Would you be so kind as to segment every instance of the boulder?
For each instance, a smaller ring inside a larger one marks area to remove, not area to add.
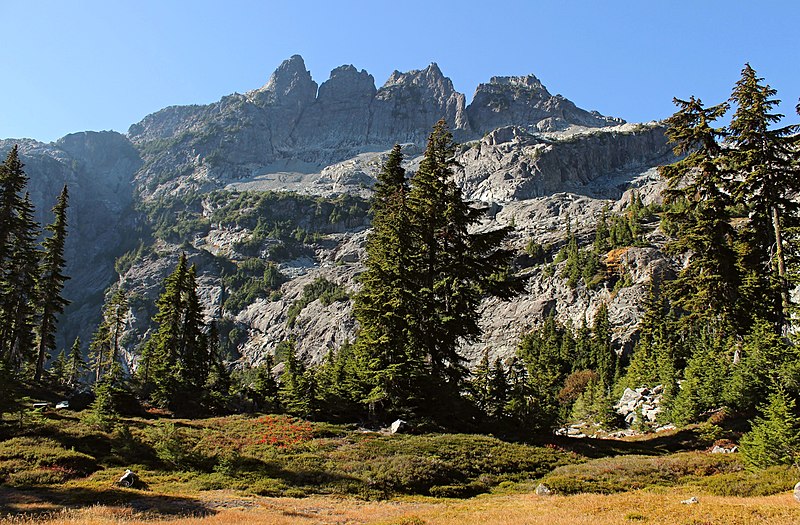
[[[796,501],[800,502],[800,482],[799,482],[794,486],[793,493],[794,497]]]
[[[407,430],[408,426],[407,422],[401,419],[397,419],[391,424],[389,429],[391,434],[398,433],[402,431]]]
[[[536,488],[534,493],[538,496],[547,496],[552,494],[552,490],[544,484],[540,483]]]

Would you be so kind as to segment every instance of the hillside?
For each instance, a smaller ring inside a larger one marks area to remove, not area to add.
[[[76,133],[51,144],[19,142],[37,210],[43,214],[63,182],[70,184],[74,197],[70,213],[67,297],[72,301],[59,330],[59,346],[67,348],[77,334],[88,342],[108,286],[119,282],[134,295],[126,347],[129,367],[134,365],[161,279],[170,271],[180,250],[186,250],[197,267],[207,317],[224,319],[228,332],[235,331],[229,355],[256,364],[281,341],[294,334],[306,359],[319,362],[326,350],[352,338],[354,327],[347,301],[324,305],[314,301],[301,311],[293,328],[286,326],[287,313],[308,283],[321,276],[351,292],[358,289],[352,278],[359,273],[368,218],[349,208],[310,225],[309,205],[334,209],[345,194],[367,199],[383,158],[394,143],[403,143],[409,171],[415,170],[432,124],[444,116],[461,145],[458,178],[467,198],[490,205],[486,228],[513,223],[515,232],[508,244],[519,251],[522,268],[527,265],[523,250],[530,241],[557,247],[569,216],[583,235],[588,235],[604,205],[621,211],[630,200],[629,188],[637,187],[647,203],[658,199],[657,178],[652,168],[672,158],[661,127],[655,124],[632,125],[582,109],[560,95],[553,96],[536,77],[495,77],[477,89],[469,106],[435,64],[421,71],[395,72],[377,89],[372,76],[349,65],[335,69],[319,87],[297,55],[281,64],[263,87],[244,94],[232,94],[211,105],[170,107],[143,118],[125,136],[114,133]],[[627,348],[640,313],[637,306],[653,264],[663,264],[656,238],[650,248],[636,249],[625,256],[630,285],[621,290],[569,288],[556,276],[545,277],[533,266],[528,293],[510,303],[487,303],[484,314],[485,338],[463,350],[472,360],[488,347],[493,355],[510,356],[519,335],[553,309],[560,320],[591,320],[599,301],[609,302],[618,348]],[[283,232],[253,232],[258,224],[238,218],[246,211],[231,204],[241,191],[293,192],[310,197],[280,218]],[[248,260],[273,261],[288,280],[271,299],[241,291],[243,280],[229,277]],[[235,307],[222,311],[228,297],[239,294]],[[309,234],[299,241],[288,238],[299,230]],[[1,155],[17,141],[0,142]],[[216,212],[228,205],[224,218]],[[274,248],[293,244],[287,251]]]

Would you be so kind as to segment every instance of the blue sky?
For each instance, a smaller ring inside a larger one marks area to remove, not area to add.
[[[661,0],[461,1],[457,2],[405,0],[401,2],[369,1],[146,0],[126,1],[90,0],[0,0],[2,76],[0,83],[0,138],[32,137],[47,142],[74,131],[112,129],[123,132],[146,115],[168,105],[212,102],[231,92],[243,92],[262,86],[281,61],[299,52],[317,83],[325,81],[333,68],[348,63],[372,73],[379,87],[393,70],[422,69],[434,60],[470,100],[477,85],[495,75],[536,74],[552,93],[561,93],[581,107],[633,121],[660,119],[673,113],[672,98],[696,95],[709,104],[725,100],[746,61],[777,90],[789,123],[800,120],[792,110],[800,95],[800,1],[698,0]]]

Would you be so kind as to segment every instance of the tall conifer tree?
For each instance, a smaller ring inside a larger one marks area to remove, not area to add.
[[[728,208],[731,203],[729,195],[724,191],[726,173],[723,151],[718,141],[724,134],[723,129],[712,127],[712,123],[724,115],[728,108],[726,103],[707,108],[699,100],[692,97],[687,101],[674,99],[680,110],[667,120],[667,135],[674,146],[674,153],[683,157],[675,163],[660,168],[661,175],[667,180],[668,188],[665,193],[665,201],[669,204],[681,204],[667,212],[668,219],[677,226],[676,238],[666,246],[672,253],[688,254],[688,261],[676,280],[668,284],[675,305],[688,312],[687,320],[692,321],[711,316],[720,317],[722,322],[729,322],[733,320],[739,281],[733,245],[734,232],[731,226]]]
[[[746,64],[730,98],[737,108],[731,120],[729,139],[733,147],[728,153],[732,168],[737,175],[734,186],[734,194],[739,202],[747,206],[750,217],[748,236],[749,252],[754,255],[754,263],[759,266],[752,270],[758,274],[770,268],[778,284],[780,306],[777,318],[784,331],[788,330],[788,322],[790,303],[786,266],[786,226],[796,225],[800,205],[794,197],[800,189],[800,174],[794,160],[795,151],[792,146],[799,126],[794,125],[777,128],[770,127],[782,120],[783,115],[772,112],[781,101],[775,98],[776,90],[764,84],[750,65]],[[774,257],[770,256],[774,248]]]
[[[66,212],[68,204],[68,192],[66,184],[59,196],[56,204],[52,210],[55,217],[54,222],[45,228],[51,235],[42,242],[43,249],[40,275],[38,283],[38,294],[40,319],[35,374],[33,378],[37,381],[41,379],[47,352],[55,348],[55,334],[58,320],[57,315],[64,312],[64,308],[70,303],[61,294],[64,284],[68,277],[62,273],[66,262],[64,258],[64,250],[67,231],[67,219]]]

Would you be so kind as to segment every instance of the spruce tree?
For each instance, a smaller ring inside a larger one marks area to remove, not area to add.
[[[74,389],[79,385],[82,377],[88,366],[83,357],[80,337],[76,337],[71,348],[67,368],[67,375],[68,381],[67,386]]]
[[[782,119],[783,115],[772,112],[781,101],[775,98],[776,90],[765,84],[749,64],[745,65],[729,100],[737,107],[729,126],[729,141],[733,147],[727,152],[731,167],[738,176],[733,181],[733,192],[738,202],[746,206],[750,216],[748,241],[750,250],[756,254],[756,272],[771,270],[778,284],[780,306],[777,319],[784,332],[788,330],[790,302],[786,265],[786,227],[795,225],[800,207],[795,197],[800,188],[800,178],[795,160],[796,150],[792,147],[799,126],[793,125],[777,128],[770,128]],[[770,256],[774,248],[774,258]]]
[[[67,231],[67,221],[66,212],[68,204],[68,192],[66,184],[59,196],[56,204],[52,210],[55,217],[54,222],[45,228],[51,235],[43,241],[38,286],[39,321],[37,353],[34,381],[41,380],[46,355],[48,351],[55,348],[55,334],[58,320],[57,316],[62,313],[69,302],[61,294],[64,284],[68,277],[62,273],[66,262],[64,258],[64,250]]]

